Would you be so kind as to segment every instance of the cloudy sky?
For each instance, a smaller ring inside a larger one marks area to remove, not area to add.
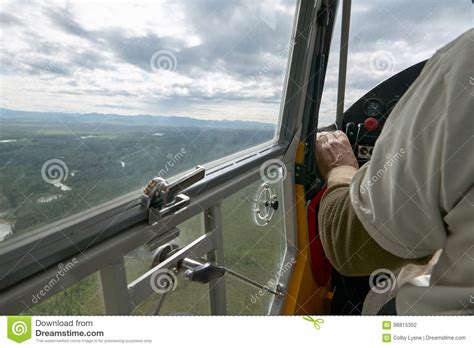
[[[1,45],[0,58],[1,92],[0,106],[20,110],[112,113],[129,115],[144,114],[189,116],[206,119],[237,119],[276,122],[283,88],[296,4],[295,0],[197,0],[161,1],[157,0],[113,1],[0,1],[0,21]],[[396,72],[430,56],[435,50],[472,26],[471,0],[436,1],[375,1],[355,0],[353,6],[346,107],[373,86]],[[337,50],[332,53],[322,107],[324,123],[334,118],[337,77]],[[339,37],[337,31],[332,47],[337,49]]]
[[[352,5],[345,106],[346,109],[361,97],[373,87],[398,72],[432,56],[435,51],[473,27],[473,6],[470,0],[353,0]],[[340,5],[332,46],[321,107],[321,117],[320,122],[330,124],[335,118],[335,110],[337,90],[340,32],[341,7]]]

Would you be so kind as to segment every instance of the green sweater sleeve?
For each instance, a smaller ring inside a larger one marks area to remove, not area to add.
[[[337,271],[346,276],[358,276],[369,275],[376,270],[384,268],[394,271],[408,264],[427,264],[432,256],[415,259],[404,259],[392,254],[381,247],[376,242],[367,232],[357,217],[351,204],[349,191],[350,179],[355,171],[341,169],[338,173],[334,173],[332,178],[328,179],[328,189],[321,201],[318,216],[321,242],[328,258]]]

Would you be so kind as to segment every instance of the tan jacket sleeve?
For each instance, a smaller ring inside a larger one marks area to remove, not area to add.
[[[398,269],[408,264],[425,264],[430,260],[431,256],[415,259],[405,259],[394,255],[384,249],[371,238],[357,217],[351,203],[349,191],[350,182],[357,169],[347,166],[342,166],[334,169],[328,174],[328,189],[321,201],[318,217],[321,241],[326,254],[333,266],[342,274],[348,276],[355,276],[370,275],[373,271],[383,268],[394,270]]]

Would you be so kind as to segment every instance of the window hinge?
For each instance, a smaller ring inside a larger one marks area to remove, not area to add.
[[[149,220],[151,221],[151,215],[152,213],[154,218],[161,218],[176,212],[189,204],[190,197],[180,192],[201,180],[205,177],[205,169],[201,166],[197,166],[194,170],[189,173],[170,183],[168,183],[164,178],[156,176],[145,186],[141,200],[142,205],[146,207],[150,212],[150,216]]]

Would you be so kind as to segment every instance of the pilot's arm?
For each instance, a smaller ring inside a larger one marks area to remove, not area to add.
[[[316,143],[317,164],[323,176],[327,176],[328,188],[321,202],[319,213],[320,235],[324,250],[335,268],[345,275],[367,275],[380,268],[397,269],[409,263],[426,263],[436,251],[443,250],[432,272],[429,287],[419,287],[409,284],[404,284],[397,294],[397,313],[405,314],[474,314],[474,161],[473,157],[474,141],[474,43],[474,28],[437,51],[392,111],[377,142],[370,162],[358,169],[348,141],[342,132],[318,135]]]
[[[346,135],[340,131],[330,133],[319,133],[317,137],[316,152],[318,167],[321,173],[327,180],[327,190],[321,202],[318,219],[319,223],[321,240],[326,254],[331,263],[342,275],[355,276],[369,275],[377,269],[385,269],[396,270],[408,264],[426,264],[432,256],[419,258],[411,257],[399,257],[389,252],[383,248],[370,236],[357,216],[351,203],[349,191],[350,183],[358,168],[358,164]]]

